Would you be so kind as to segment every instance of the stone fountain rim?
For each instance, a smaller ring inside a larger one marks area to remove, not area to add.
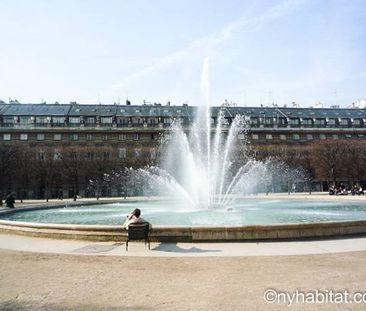
[[[153,225],[153,230],[151,234],[152,239],[159,241],[179,242],[196,241],[235,241],[258,240],[273,240],[315,238],[319,238],[341,236],[358,234],[366,234],[366,219],[362,220],[342,221],[330,221],[316,222],[261,225]],[[41,223],[0,220],[0,231],[2,232],[18,234],[37,237],[42,237],[58,239],[68,239],[102,241],[126,240],[126,231],[122,229],[120,225],[101,225],[69,224]],[[14,210],[5,209],[0,211],[0,215],[32,210],[59,208],[66,205],[62,203],[44,206],[44,204],[18,208]],[[72,202],[69,206],[86,205],[95,205],[97,202]],[[105,204],[119,202],[119,201],[99,202],[96,204]]]

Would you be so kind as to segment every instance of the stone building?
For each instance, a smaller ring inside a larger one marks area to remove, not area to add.
[[[103,146],[107,146],[113,150],[113,157],[118,159],[145,158],[156,159],[161,135],[165,134],[174,120],[180,120],[183,126],[188,127],[192,122],[197,111],[197,107],[185,105],[180,106],[144,105],[85,105],[75,103],[67,104],[38,104],[0,103],[0,145],[15,142],[28,145],[42,152],[46,148],[53,151],[56,156],[62,146],[92,146],[96,148]],[[247,137],[251,145],[259,150],[269,146],[300,146],[304,149],[308,145],[318,141],[333,140],[364,140],[366,136],[366,109],[316,108],[258,107],[211,107],[212,124],[216,125],[218,112],[222,110],[229,124],[237,114],[248,116],[249,124]]]

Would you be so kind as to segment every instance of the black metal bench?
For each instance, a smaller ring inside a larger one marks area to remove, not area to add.
[[[148,248],[150,251],[149,227],[149,223],[145,222],[143,223],[137,223],[129,224],[128,228],[128,232],[126,244],[126,251],[128,251],[128,245],[129,241],[136,240],[143,240],[145,241],[145,245],[148,244]]]

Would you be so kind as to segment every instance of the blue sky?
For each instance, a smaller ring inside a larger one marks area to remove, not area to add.
[[[204,58],[209,57],[210,101],[213,105],[220,105],[225,99],[247,106],[267,105],[273,102],[282,105],[295,101],[304,108],[319,101],[328,106],[336,104],[346,107],[355,100],[366,97],[366,0],[296,0],[292,1],[186,0],[132,0],[128,1],[58,0],[0,0],[0,100],[17,99],[21,102],[69,102],[110,104],[119,100],[123,103],[127,97],[135,104],[140,104],[144,101],[165,103],[169,100],[177,105],[187,102],[192,105],[200,103],[200,78]]]

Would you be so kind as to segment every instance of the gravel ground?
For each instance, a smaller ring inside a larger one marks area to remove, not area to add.
[[[267,304],[263,299],[263,293],[269,287],[277,290],[293,292],[297,289],[303,291],[332,290],[366,291],[366,252],[359,252],[298,256],[248,257],[164,258],[87,256],[46,254],[0,250],[0,310],[159,310],[315,310],[365,310],[366,304],[295,304],[289,308],[283,303]]]

